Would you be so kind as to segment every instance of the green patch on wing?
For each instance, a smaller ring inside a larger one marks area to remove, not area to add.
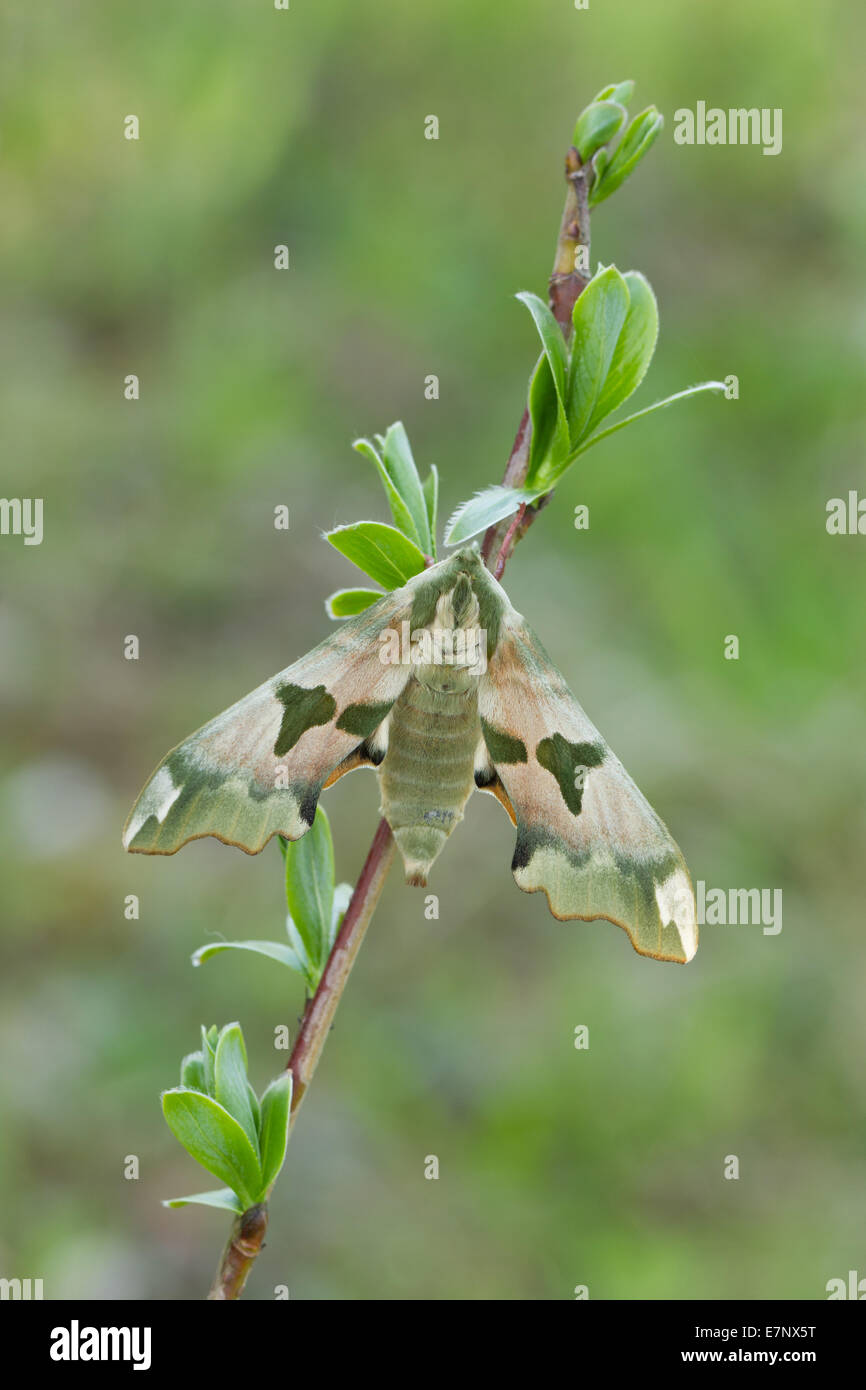
[[[518,886],[526,892],[544,891],[551,911],[558,919],[607,919],[626,930],[636,951],[658,959],[684,963],[691,959],[697,948],[697,928],[693,890],[682,858],[674,849],[655,856],[612,855],[609,851],[574,851],[556,836],[545,830],[523,831],[519,834],[511,867]]]
[[[535,752],[539,764],[555,777],[566,805],[575,816],[581,813],[586,771],[600,766],[604,760],[606,751],[602,743],[577,742],[573,743],[558,732],[540,741]]]
[[[279,757],[291,750],[307,729],[329,723],[336,711],[336,703],[323,684],[310,689],[287,683],[276,686],[275,697],[284,705],[284,712],[279,732],[274,747],[274,754]]]
[[[379,726],[391,710],[394,701],[351,704],[344,709],[337,721],[337,728],[363,739],[369,737]]]
[[[481,722],[485,743],[493,764],[511,764],[527,762],[527,750],[523,741],[492,725],[482,717]]]
[[[319,789],[299,784],[290,788],[264,787],[236,771],[203,766],[200,761],[179,748],[170,754],[146,787],[131,813],[124,835],[124,848],[136,852],[172,854],[188,840],[210,835],[255,854],[274,834],[281,833],[293,840],[305,832],[314,813]]]

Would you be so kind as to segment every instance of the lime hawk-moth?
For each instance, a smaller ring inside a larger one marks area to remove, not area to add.
[[[167,755],[141,792],[124,829],[123,846],[134,853],[172,854],[191,839],[210,835],[255,855],[276,834],[298,840],[313,822],[320,793],[346,773],[369,766],[378,771],[382,812],[393,831],[410,884],[422,885],[476,786],[498,798],[518,832],[511,869],[521,890],[545,892],[551,912],[559,919],[607,919],[625,929],[637,951],[657,959],[687,962],[698,948],[695,900],[685,861],[668,831],[582,710],[531,630],[472,548],[464,548],[383,596],[307,654],[207,724]]]

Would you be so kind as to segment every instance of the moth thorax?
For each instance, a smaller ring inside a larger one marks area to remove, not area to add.
[[[477,600],[465,576],[461,576],[453,591],[439,596],[434,617],[425,633],[416,653],[417,679],[429,689],[449,693],[463,693],[472,689],[482,671],[486,650],[486,634],[482,634],[478,627],[479,608]]]
[[[467,694],[477,686],[478,676],[474,671],[465,666],[446,661],[441,663],[435,661],[430,664],[419,665],[416,674],[418,682],[431,692],[442,696],[447,706],[448,697]]]
[[[464,626],[477,621],[479,613],[479,606],[470,582],[466,575],[461,575],[451,595],[451,604],[455,625]]]
[[[461,629],[478,624],[479,605],[466,576],[461,576],[453,590],[440,596],[437,602],[432,628],[451,629]]]

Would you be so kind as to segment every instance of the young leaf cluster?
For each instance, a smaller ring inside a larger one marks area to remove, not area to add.
[[[373,441],[363,438],[355,441],[354,448],[374,464],[388,499],[394,525],[362,521],[339,527],[325,534],[325,539],[380,585],[382,589],[355,588],[338,590],[326,601],[327,612],[332,619],[354,616],[381,598],[383,590],[393,590],[424,569],[429,560],[435,560],[438,499],[438,471],[433,464],[425,481],[421,482],[403,423],[397,422]]]
[[[663,117],[653,104],[628,123],[627,106],[634,92],[634,81],[626,81],[604,87],[581,113],[576,123],[573,140],[582,164],[589,167],[588,201],[590,208],[602,202],[620,187],[641,161],[664,127]],[[621,136],[615,148],[611,149],[611,141]]]
[[[221,1028],[202,1029],[202,1049],[183,1058],[180,1085],[162,1094],[163,1111],[168,1127],[191,1156],[223,1184],[223,1188],[165,1201],[165,1206],[180,1207],[190,1204],[214,1206],[239,1214],[266,1200],[284,1162],[288,1138],[292,1085],[290,1072],[283,1072],[258,1098],[247,1076],[247,1054],[240,1025],[235,1022]]]
[[[543,349],[529,382],[528,405],[531,424],[528,469],[522,488],[495,486],[484,490],[455,510],[446,529],[446,543],[457,545],[549,492],[582,453],[617,430],[677,400],[704,391],[724,391],[722,382],[705,382],[661,400],[602,429],[601,424],[630,398],[645,376],[655,350],[658,333],[658,311],[655,296],[646,278],[637,270],[621,274],[615,266],[601,267],[576,301],[572,313],[573,332],[569,344],[549,307],[536,295],[524,292],[517,296],[529,310]]]

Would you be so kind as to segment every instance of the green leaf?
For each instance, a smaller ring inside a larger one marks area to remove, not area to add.
[[[311,988],[313,992],[318,986],[328,958],[331,953],[354,891],[353,886],[347,883],[341,883],[335,887],[331,923],[321,960],[320,966],[311,971]]]
[[[417,534],[412,539],[416,540],[423,552],[428,555],[432,553],[432,544],[427,505],[420,479],[406,431],[402,423],[397,421],[387,430],[384,439],[377,435],[377,441],[383,450],[385,468],[409,511]]]
[[[163,1200],[162,1205],[171,1208],[179,1208],[192,1204],[198,1204],[227,1210],[239,1215],[243,1213],[244,1209],[235,1192],[228,1188],[224,1188],[174,1199]]]
[[[524,502],[528,504],[538,498],[546,489],[509,488],[499,485],[494,485],[476,494],[457,508],[450,519],[446,531],[446,543],[450,545],[460,544],[516,511]]]
[[[197,967],[220,952],[238,950],[247,951],[268,957],[296,971],[301,970],[301,965],[291,947],[282,943],[262,940],[223,942],[208,943],[192,954],[192,964]]]
[[[199,1050],[184,1057],[181,1064],[180,1085],[206,1093],[207,1089],[205,1077],[203,1054]]]
[[[609,369],[586,433],[591,433],[601,420],[624,403],[633,393],[644,377],[652,359],[657,341],[659,320],[656,299],[647,279],[640,272],[630,271],[623,276],[629,292],[628,310],[614,350]]]
[[[542,347],[550,367],[558,397],[564,407],[566,391],[566,378],[568,367],[568,349],[561,328],[549,307],[535,294],[528,292],[518,292],[515,297],[529,309],[541,341]]]
[[[291,918],[304,944],[310,964],[320,968],[326,958],[333,911],[335,874],[333,843],[327,816],[319,806],[312,826],[302,838],[290,843],[287,849],[285,883],[287,904]]]
[[[635,84],[633,80],[627,80],[604,88],[593,98],[593,102],[613,101],[627,107],[633,95]]]
[[[663,128],[664,120],[654,105],[635,117],[623,136],[606,167],[602,171],[596,170],[598,176],[589,192],[589,203],[592,208],[616,191],[643,158],[657,138]]]
[[[593,187],[597,187],[610,161],[610,154],[606,148],[601,148],[593,158],[592,163],[594,178]]]
[[[215,1026],[207,1031],[203,1025],[201,1029],[202,1043],[202,1055],[205,1085],[204,1089],[209,1096],[214,1096],[214,1069],[215,1047],[218,1034]]]
[[[258,1131],[249,1097],[246,1052],[240,1025],[233,1023],[224,1027],[220,1035],[215,1058],[215,1099],[222,1106],[240,1123],[256,1152],[258,1148]]]
[[[295,956],[297,963],[296,969],[303,977],[307,985],[308,992],[311,996],[317,987],[321,976],[322,970],[318,963],[310,957],[308,949],[291,916],[287,914],[286,923],[286,929],[290,944],[289,949]]]
[[[544,354],[539,358],[530,381],[528,404],[531,423],[527,476],[527,480],[531,485],[540,476],[555,475],[568,454],[571,445],[567,416],[560,402],[549,362]]]
[[[420,543],[418,533],[410,510],[390,476],[383,459],[371,441],[366,439],[358,439],[353,442],[353,448],[374,462],[386,493],[394,522],[401,532],[415,543]]]
[[[289,1071],[285,1071],[268,1086],[262,1096],[261,1111],[262,1116],[261,1137],[263,1183],[265,1191],[269,1191],[279,1173],[285,1158],[291,1109],[292,1081]]]
[[[261,1172],[258,1155],[241,1125],[227,1110],[214,1099],[182,1086],[165,1092],[162,1097],[163,1111],[167,1124],[175,1136],[192,1157],[236,1193],[244,1210],[259,1200],[262,1188]]]
[[[258,1148],[258,1138],[261,1128],[261,1110],[258,1097],[251,1083],[247,1079],[247,1090],[249,1102],[256,1133]]]
[[[437,530],[439,479],[438,470],[435,465],[431,465],[429,474],[423,485],[423,490],[427,509],[430,538],[430,557],[435,560],[437,556],[437,544],[436,540]]]
[[[574,447],[585,437],[597,408],[629,306],[629,291],[626,282],[614,265],[599,270],[576,301],[573,312],[574,332],[572,346],[568,388],[568,419],[571,443]]]
[[[431,541],[427,507],[419,477],[404,426],[400,421],[389,428],[384,437],[377,435],[376,444],[364,438],[355,441],[353,447],[375,464],[386,492],[394,521],[401,531],[425,553],[430,553]]]
[[[627,118],[627,113],[622,105],[613,101],[596,101],[587,106],[578,118],[574,131],[572,143],[577,150],[583,164],[588,163],[599,148],[606,144],[620,129]]]
[[[726,388],[723,382],[709,381],[692,386],[660,400],[592,435],[575,450],[568,461],[568,467],[582,454],[597,443],[638,420],[656,412],[678,401],[706,392],[724,392]]]
[[[425,569],[425,557],[421,550],[399,530],[385,524],[368,521],[362,521],[337,528],[324,534],[326,540],[373,579],[389,590],[402,586],[409,578]]]
[[[336,591],[327,599],[325,604],[327,613],[330,618],[335,620],[354,616],[370,607],[383,596],[382,591],[363,588],[348,588]]]
[[[528,476],[530,480],[546,467],[552,468],[567,455],[570,445],[566,407],[568,349],[560,327],[547,305],[535,295],[523,292],[515,296],[529,308],[542,343],[543,355],[534,370],[529,389],[529,409],[532,426],[529,451]]]

